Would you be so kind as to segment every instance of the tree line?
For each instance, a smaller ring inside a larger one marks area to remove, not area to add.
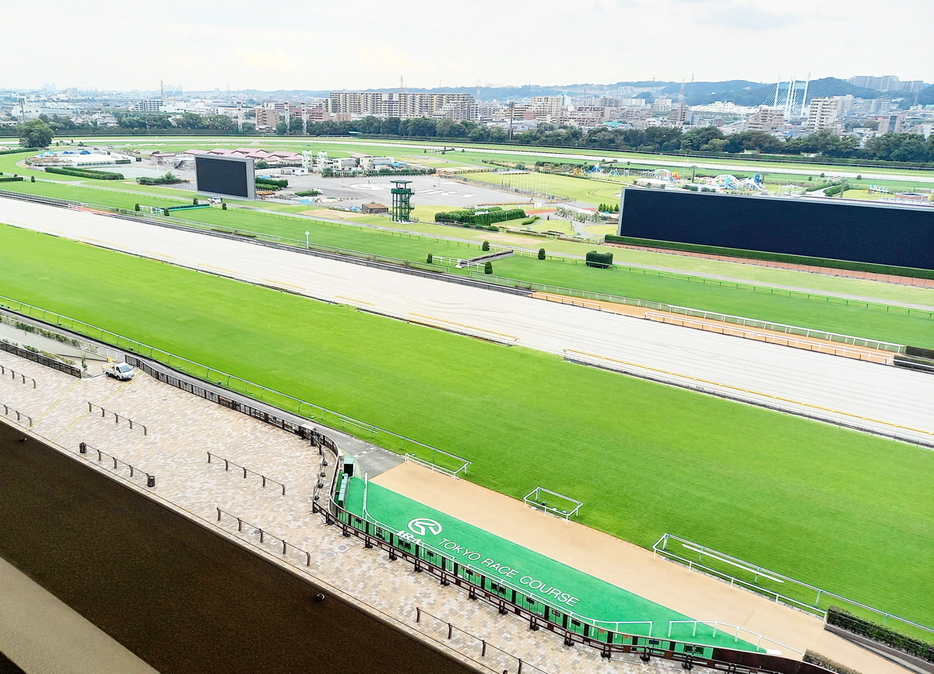
[[[405,119],[394,117],[382,119],[370,116],[359,120],[345,121],[308,121],[305,126],[308,135],[357,135],[444,139],[548,147],[556,147],[662,153],[736,154],[747,152],[788,155],[819,155],[826,157],[921,163],[934,162],[934,134],[927,141],[919,134],[887,133],[869,140],[864,147],[859,148],[859,139],[853,136],[840,136],[827,130],[818,131],[806,136],[784,140],[762,131],[744,131],[727,136],[717,127],[699,127],[686,130],[668,127],[651,127],[644,129],[600,127],[586,131],[578,127],[540,123],[536,129],[515,133],[498,126],[484,126],[475,122],[425,118]],[[114,112],[119,126],[126,129],[201,129],[230,133],[238,131],[237,122],[225,115],[202,115],[187,113],[173,119],[168,113]],[[67,116],[52,115],[39,120],[54,133],[64,131],[97,131],[96,124],[77,124]],[[302,120],[293,118],[289,123],[281,120],[274,131],[279,135],[302,134]],[[21,125],[21,133],[37,141],[34,128]],[[243,123],[243,134],[251,134],[257,132],[253,123]]]

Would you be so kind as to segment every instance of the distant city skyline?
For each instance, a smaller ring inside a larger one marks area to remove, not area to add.
[[[411,88],[584,84],[656,79],[662,81],[744,79],[759,82],[811,78],[896,75],[904,80],[933,80],[927,31],[934,18],[934,5],[926,0],[891,0],[883,6],[868,0],[787,0],[780,4],[759,0],[591,0],[581,3],[475,0],[470,3],[441,3],[418,0],[399,5],[372,0],[345,3],[316,0],[282,0],[264,6],[242,0],[165,0],[157,5],[98,0],[93,10],[66,0],[40,0],[5,7],[6,25],[18,27],[4,35],[5,61],[0,73],[0,89],[39,89],[52,82],[57,88],[158,91],[160,80],[191,90],[370,89],[398,90],[401,78]]]

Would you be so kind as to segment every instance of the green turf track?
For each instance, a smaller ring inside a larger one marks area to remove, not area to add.
[[[585,501],[584,523],[647,547],[666,531],[919,622],[934,624],[934,578],[928,562],[934,545],[934,452],[756,408],[562,362],[554,356],[520,348],[506,348],[239,283],[16,228],[0,227],[0,294],[77,318],[471,459],[470,479],[519,499],[536,485]]]
[[[669,621],[698,619],[679,613],[443,513],[373,483],[366,485],[361,478],[353,478],[348,489],[346,509],[358,515],[368,515],[370,520],[391,531],[409,533],[408,523],[417,518],[431,518],[443,526],[438,535],[428,532],[419,537],[423,544],[459,563],[563,611],[592,620],[611,623],[631,621],[653,621],[652,634],[648,633],[648,625],[623,625],[613,630],[632,634],[665,637],[668,633]],[[681,626],[673,630],[673,637],[713,646],[756,651],[755,647],[721,632],[714,636],[710,627],[698,626],[697,636],[691,639],[692,626]],[[552,588],[571,596],[562,602],[546,593]],[[532,580],[546,583],[544,588],[531,589]],[[474,562],[468,556],[471,551],[481,556]],[[364,491],[366,491],[366,513],[363,512]]]

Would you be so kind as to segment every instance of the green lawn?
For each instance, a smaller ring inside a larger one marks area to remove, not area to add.
[[[0,294],[78,318],[468,458],[471,480],[517,498],[539,485],[584,501],[583,522],[646,547],[667,531],[921,622],[934,623],[934,578],[927,563],[934,545],[934,453],[915,447],[719,399],[567,363],[538,351],[498,346],[130,256],[16,228],[0,227]]]

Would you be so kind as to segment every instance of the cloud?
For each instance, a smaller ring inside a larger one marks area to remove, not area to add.
[[[293,70],[297,67],[288,54],[284,49],[268,50],[248,50],[238,47],[233,51],[247,69],[257,71],[280,70]]]
[[[787,12],[779,14],[764,10],[754,5],[744,5],[732,3],[730,5],[710,11],[705,11],[694,16],[694,22],[700,24],[714,25],[729,28],[760,31],[781,29],[798,23],[802,20],[800,16]],[[677,0],[681,2],[708,2],[711,0]]]

